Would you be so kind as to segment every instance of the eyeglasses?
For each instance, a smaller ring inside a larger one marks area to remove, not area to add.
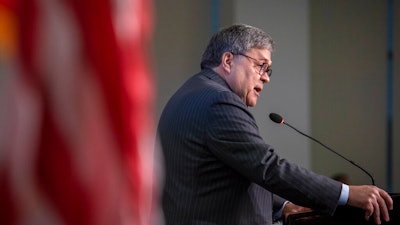
[[[260,68],[259,75],[263,76],[263,75],[267,74],[270,78],[272,75],[272,70],[271,66],[268,65],[268,63],[263,63],[259,64],[260,62],[261,61],[256,59],[241,53],[236,53],[238,54],[231,53],[234,55],[240,55],[245,57],[249,59],[251,59],[255,61],[258,67],[259,66]]]

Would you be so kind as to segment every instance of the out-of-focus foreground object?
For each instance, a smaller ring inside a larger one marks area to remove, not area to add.
[[[61,224],[86,225],[133,224],[137,225],[152,224],[158,209],[154,206],[154,191],[153,151],[154,147],[153,110],[154,91],[152,74],[148,66],[148,48],[152,34],[152,1],[146,0],[0,0],[0,203],[0,224]]]

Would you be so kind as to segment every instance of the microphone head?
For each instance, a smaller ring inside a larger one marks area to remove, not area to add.
[[[278,114],[274,113],[270,113],[269,116],[270,119],[274,122],[279,124],[283,124],[284,123],[284,119]]]

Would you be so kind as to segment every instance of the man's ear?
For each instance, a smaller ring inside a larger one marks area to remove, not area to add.
[[[225,71],[229,73],[231,69],[231,65],[233,58],[233,54],[229,52],[225,52],[225,54],[224,52],[221,58],[221,63],[222,67]]]

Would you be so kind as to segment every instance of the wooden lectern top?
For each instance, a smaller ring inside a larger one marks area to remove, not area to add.
[[[288,215],[283,224],[286,225],[369,225],[374,224],[372,217],[370,221],[366,221],[364,217],[364,210],[360,209],[349,206],[339,206],[333,216],[328,215],[319,213],[315,211]],[[382,225],[400,225],[400,194],[396,194],[392,193],[391,196],[393,200],[394,204],[393,210],[389,211],[390,218],[389,222],[382,221]]]

